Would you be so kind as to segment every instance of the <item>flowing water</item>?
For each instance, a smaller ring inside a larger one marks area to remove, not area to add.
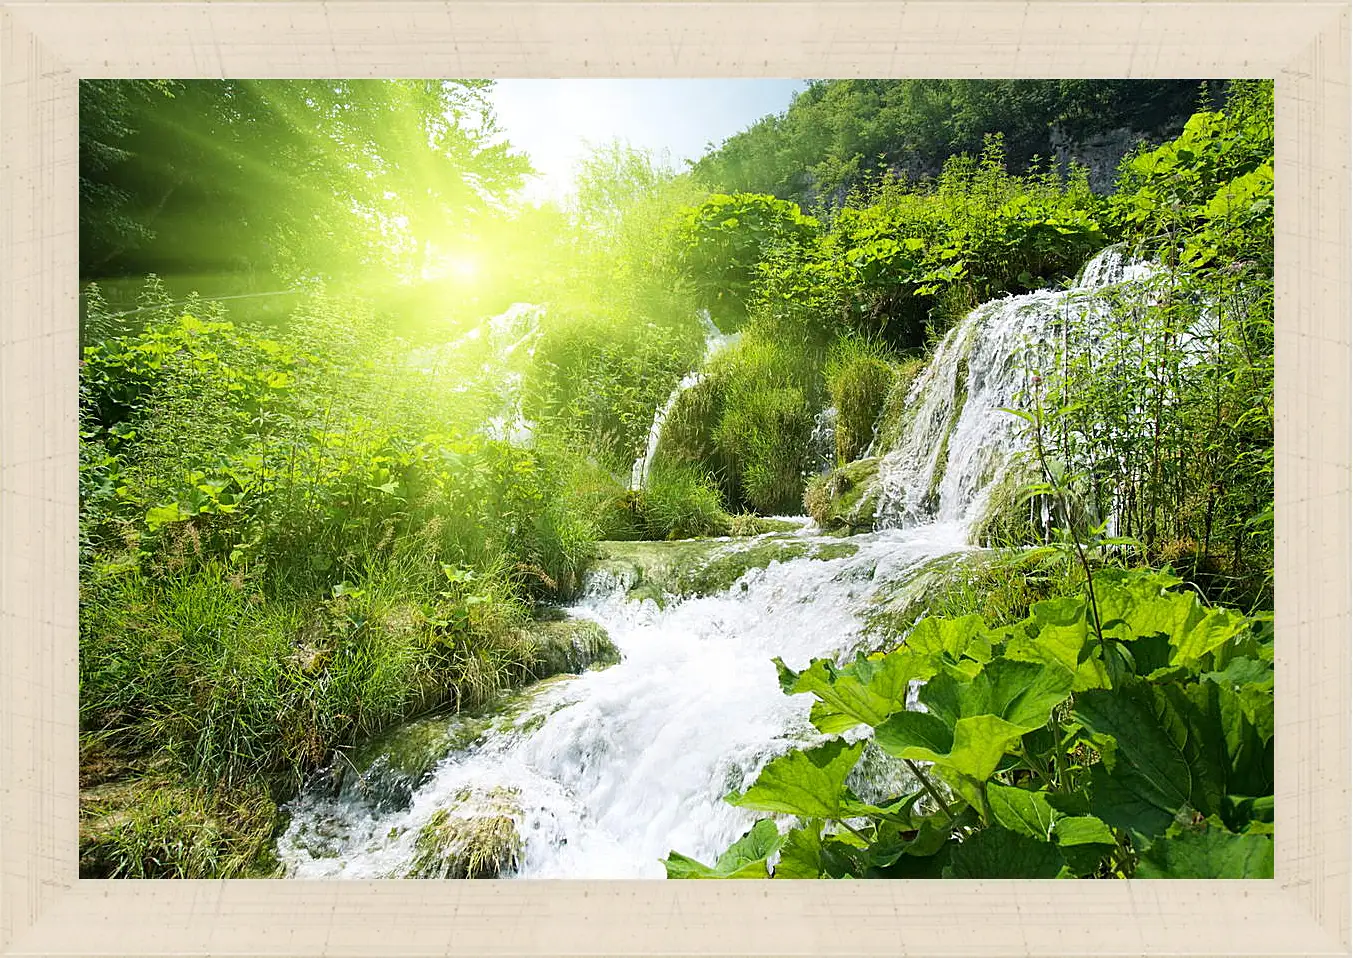
[[[631,474],[631,490],[640,490],[646,485],[658,447],[665,423],[682,394],[703,381],[703,374],[698,370],[687,374],[674,388],[665,402],[657,411],[649,431],[645,452],[634,461]],[[725,334],[715,326],[707,310],[701,310],[700,317],[705,334],[704,364],[708,362],[714,355],[736,342],[739,337],[738,333]]]
[[[879,525],[898,528],[933,518],[943,521],[972,521],[981,515],[987,493],[996,488],[1015,451],[1022,448],[1019,419],[1005,410],[1024,406],[1032,375],[1044,371],[1058,341],[1069,335],[1095,337],[1112,307],[1107,290],[1130,284],[1142,284],[1157,272],[1152,265],[1128,258],[1120,248],[1112,246],[1089,260],[1075,285],[1063,290],[1044,290],[990,301],[974,310],[946,335],[907,399],[913,418],[899,443],[879,464]]]
[[[868,642],[865,617],[875,598],[895,599],[927,561],[968,550],[968,530],[986,491],[1020,441],[1005,407],[1017,401],[1029,346],[1055,337],[1068,310],[1095,310],[1094,289],[1133,278],[1138,268],[1110,250],[1090,262],[1075,289],[1013,297],[981,306],[947,335],[910,397],[916,417],[896,449],[886,454],[880,472],[885,528],[846,540],[857,551],[839,556],[841,540],[818,537],[807,523],[789,537],[808,547],[836,545],[835,558],[794,558],[749,571],[723,593],[658,605],[626,596],[633,577],[615,571],[593,574],[570,614],[604,625],[623,657],[616,666],[544,683],[481,727],[448,717],[448,752],[416,786],[406,807],[385,808],[350,793],[315,787],[299,796],[277,851],[290,877],[403,877],[416,858],[419,831],[442,809],[455,817],[502,813],[502,796],[511,796],[509,815],[524,845],[514,876],[602,878],[663,877],[662,859],[671,849],[711,863],[756,817],[723,801],[723,795],[749,786],[772,757],[820,738],[807,719],[812,697],[783,695],[772,659],[777,656],[798,670],[816,656],[846,660]],[[857,771],[854,788],[865,798],[897,793],[906,778],[893,763],[876,756],[867,772]],[[655,436],[680,390],[655,417]]]

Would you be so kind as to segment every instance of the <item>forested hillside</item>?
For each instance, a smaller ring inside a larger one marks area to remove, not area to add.
[[[1090,175],[1098,193],[1112,188],[1117,159],[1143,142],[1154,145],[1177,134],[1203,97],[1224,96],[1224,86],[1216,81],[1036,80],[824,80],[812,82],[782,115],[770,116],[714,149],[693,165],[698,180],[714,190],[771,194],[806,207],[819,204],[838,205],[843,194],[884,172],[915,178],[937,175],[950,155],[979,153],[987,136],[1000,133],[1006,145],[1009,172],[1022,172],[1035,162],[1066,172],[1072,161],[1094,165]]]
[[[81,874],[105,877],[560,877],[1272,877],[1273,845],[1273,85],[1259,81],[828,81],[677,173],[619,143],[594,151],[567,202],[522,206],[515,193],[531,166],[498,132],[484,81],[83,81],[81,91]],[[1101,189],[1070,147],[1125,130],[1137,139]]]

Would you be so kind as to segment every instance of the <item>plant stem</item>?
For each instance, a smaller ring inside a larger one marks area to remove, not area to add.
[[[919,767],[911,759],[903,759],[904,763],[920,782],[925,790],[936,803],[947,819],[952,827],[956,822],[947,804],[940,796],[938,792]]]

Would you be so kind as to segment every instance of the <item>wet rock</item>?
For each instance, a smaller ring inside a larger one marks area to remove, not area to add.
[[[341,757],[334,770],[338,794],[346,800],[359,799],[381,813],[408,808],[413,793],[430,775],[435,765],[448,754],[469,746],[483,734],[489,723],[486,718],[476,715],[446,716],[442,715],[413,721],[384,733]]]
[[[580,618],[566,618],[561,620],[532,622],[524,629],[536,648],[532,671],[538,679],[560,674],[575,674],[591,668],[604,668],[620,661],[619,651],[603,627],[594,621]]]
[[[872,531],[876,522],[879,497],[877,478],[880,460],[876,457],[854,461],[811,481],[805,495],[805,506],[823,531],[852,533]]]
[[[520,815],[519,794],[515,789],[494,788],[486,790],[464,790],[456,795],[450,807],[437,810],[415,837],[415,855],[405,877],[429,879],[471,878],[497,878],[518,868],[523,847],[515,816]]]

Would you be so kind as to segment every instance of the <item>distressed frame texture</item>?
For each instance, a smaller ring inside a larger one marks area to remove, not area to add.
[[[1349,953],[1350,452],[1349,8],[1342,2],[800,2],[639,2],[103,3],[0,2],[0,585],[0,951],[9,955],[902,955],[1332,955]],[[1272,882],[1048,882],[108,882],[77,879],[77,80],[84,77],[413,76],[1274,77],[1277,91],[1277,866]]]

